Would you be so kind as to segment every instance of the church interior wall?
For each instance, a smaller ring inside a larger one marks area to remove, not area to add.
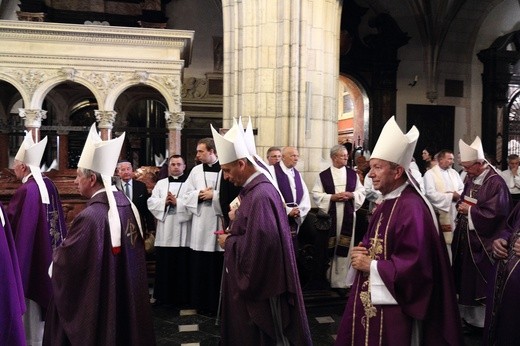
[[[481,124],[481,115],[482,109],[481,105],[482,95],[482,80],[481,75],[483,71],[483,64],[478,60],[477,55],[480,51],[489,48],[492,43],[499,37],[503,35],[520,29],[520,3],[516,0],[504,0],[496,5],[483,20],[479,28],[478,32],[472,52],[471,91],[473,97],[471,99],[471,108],[466,125],[467,131],[463,134],[462,138],[467,139],[472,138],[476,135],[480,135],[482,131]]]
[[[184,70],[185,77],[205,78],[207,72],[214,72],[214,56],[213,37],[223,37],[223,32],[222,9],[217,7],[217,1],[197,0],[178,0],[167,3],[165,10],[165,15],[169,18],[167,26],[169,29],[188,30],[195,30],[195,38],[193,43],[192,60],[190,66]],[[182,7],[182,11],[177,10]]]
[[[454,150],[459,137],[468,140],[481,133],[482,63],[475,57],[479,51],[488,47],[497,37],[520,28],[519,19],[520,7],[517,0],[487,1],[492,8],[490,12],[477,21],[475,25],[469,25],[471,5],[475,1],[468,1],[467,6],[460,11],[459,18],[453,23],[447,36],[439,58],[438,98],[434,101],[433,105],[450,105],[456,108],[455,119]],[[397,74],[397,91],[396,114],[398,123],[404,128],[406,124],[406,108],[408,104],[433,104],[426,98],[427,86],[427,77],[425,72],[423,44],[417,30],[417,24],[405,1],[382,2],[357,0],[359,4],[367,6],[372,13],[387,11],[395,18],[401,29],[409,34],[411,38],[408,44],[399,49],[398,56],[400,63]],[[184,80],[191,77],[205,79],[208,73],[221,72],[215,69],[215,56],[214,37],[223,36],[223,12],[219,1],[189,0],[178,0],[167,4],[165,16],[169,18],[167,28],[192,30],[196,32],[193,47],[191,65],[184,69]],[[319,87],[324,95],[335,95],[334,86],[327,84],[318,86],[321,70],[332,75],[337,72],[323,67],[324,56],[332,53],[331,40],[325,40],[309,49],[306,62],[309,73],[314,74],[312,88]],[[321,138],[329,138],[328,126],[335,121],[335,105],[333,97],[328,99],[318,95],[309,103],[313,108],[313,114],[328,113],[311,118],[312,133],[318,132]],[[281,134],[284,139],[289,138],[289,119],[255,119],[254,123],[265,128],[257,137],[261,144],[258,152],[264,157],[267,146],[266,133],[270,134],[277,129],[284,128],[285,134]],[[277,117],[277,104],[286,102],[260,95],[243,93],[242,100],[252,100],[251,105],[262,106],[261,113],[269,113]],[[262,78],[256,85],[264,92],[270,88],[275,89],[274,83],[281,83],[280,71],[261,71]],[[444,97],[444,83],[446,79],[462,80],[464,84],[464,97]],[[318,152],[325,160],[327,151],[321,146],[323,143],[304,131],[302,136],[300,131],[299,135],[309,147],[309,156]],[[318,37],[311,25],[323,25],[319,12],[320,8],[316,7],[308,26],[310,41],[316,42]],[[216,111],[208,113],[208,119],[224,118],[224,125],[228,127],[230,117],[235,114],[222,114],[217,101]],[[267,66],[272,65],[273,54],[267,54],[271,48],[267,47],[259,59],[264,59]],[[195,117],[207,114],[188,107],[187,114]],[[368,26],[366,15],[362,27],[366,34],[373,33],[374,29]],[[415,81],[417,75],[417,83],[413,86],[408,85]],[[149,54],[144,51],[140,51],[136,54]],[[478,33],[472,33],[478,25]],[[474,41],[470,49],[465,49]],[[255,78],[245,79],[253,82]],[[319,51],[326,51],[322,56]],[[251,55],[244,55],[245,60]],[[114,103],[118,96],[113,96]]]
[[[517,0],[505,0],[485,3],[481,3],[479,7],[486,6],[483,10],[476,11],[474,2],[468,1],[460,11],[451,25],[440,53],[438,63],[439,75],[437,85],[438,97],[433,103],[425,96],[428,89],[425,65],[425,51],[412,14],[405,1],[384,3],[378,10],[386,10],[395,18],[400,28],[411,37],[409,43],[399,49],[398,56],[400,62],[397,74],[397,81],[396,118],[401,127],[406,128],[406,109],[408,104],[435,105],[449,105],[455,107],[455,124],[453,144],[453,149],[458,150],[457,145],[459,138],[469,141],[478,135],[482,136],[482,78],[483,64],[477,59],[477,53],[483,49],[487,49],[498,36],[520,29],[520,6]],[[463,81],[463,88],[464,92],[462,97],[447,97],[444,92],[446,79]],[[417,75],[417,84],[410,86],[414,81]],[[366,33],[370,32],[371,28],[365,27]]]

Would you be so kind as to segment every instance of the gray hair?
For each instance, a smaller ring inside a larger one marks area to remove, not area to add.
[[[95,175],[97,183],[103,184],[103,182],[102,177],[100,173],[89,169],[78,167],[78,170],[85,176]]]
[[[330,156],[331,158],[338,154],[341,151],[346,151],[348,155],[348,152],[345,146],[341,144],[336,144],[338,145],[334,145],[330,150]]]

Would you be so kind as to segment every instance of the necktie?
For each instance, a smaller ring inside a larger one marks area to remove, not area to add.
[[[129,187],[130,187],[129,183],[126,183],[125,186],[125,193],[129,199],[130,197],[131,199],[130,192]]]

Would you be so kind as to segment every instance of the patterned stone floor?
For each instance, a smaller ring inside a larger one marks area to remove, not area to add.
[[[167,305],[153,306],[154,321],[157,345],[164,346],[193,346],[197,345],[208,346],[219,345],[219,328],[214,317],[197,314],[195,310],[179,310]],[[345,304],[345,299],[338,296],[334,292],[320,293],[305,292],[306,309],[314,346],[328,346],[334,344],[335,337],[342,315]],[[465,335],[465,342],[466,346],[477,346],[482,345],[479,336],[471,336]]]
[[[215,324],[217,318],[198,314],[193,310],[181,310],[165,305],[153,306],[154,322],[157,345],[170,346],[193,346],[198,345],[203,346],[218,345],[219,341],[219,326]],[[334,342],[334,338],[340,322],[345,302],[344,298],[339,297],[333,292],[327,292],[324,299],[324,293],[311,294],[313,293],[306,293],[305,298],[307,310],[307,315],[314,345],[319,346],[332,345]]]

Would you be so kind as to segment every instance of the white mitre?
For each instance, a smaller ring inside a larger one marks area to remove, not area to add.
[[[257,156],[256,147],[253,130],[252,125],[251,117],[249,117],[249,121],[244,133],[244,140],[248,151],[251,156]],[[240,116],[239,121],[239,128],[243,128],[243,124]]]
[[[31,132],[27,132],[23,141],[14,159],[24,163],[24,164],[28,166],[38,186],[40,192],[42,203],[46,204],[50,203],[48,192],[40,170],[40,163],[42,159],[48,139],[47,137],[37,143],[34,142]]]
[[[246,144],[249,153],[251,157],[253,157],[256,161],[261,163],[265,167],[269,166],[268,165],[263,159],[263,158],[258,155],[256,149],[256,145],[255,140],[252,123],[251,117],[249,117],[249,121],[246,128],[245,127],[244,136],[244,140]],[[239,119],[239,128],[243,128],[241,117]]]
[[[95,122],[91,127],[88,135],[78,164],[78,168],[88,169],[101,174],[104,186],[106,191],[109,204],[108,218],[113,249],[121,246],[121,224],[116,202],[111,185],[112,185],[111,178],[114,173],[125,137],[125,132],[117,138],[111,140],[103,141],[97,132]]]
[[[485,158],[482,144],[481,139],[477,136],[471,145],[466,144],[462,139],[459,140],[459,144],[460,158],[461,162],[466,162],[480,160],[485,160]]]
[[[250,156],[244,140],[244,134],[242,128],[234,121],[234,125],[228,130],[224,136],[220,135],[214,128],[212,125],[210,125],[215,143],[216,149],[218,155],[219,163],[222,165],[244,158],[248,158],[252,162],[254,162]]]
[[[414,126],[410,129],[408,133],[404,134],[399,127],[395,120],[395,116],[392,116],[387,122],[383,128],[373,151],[370,157],[372,159],[381,159],[398,164],[408,171],[419,135],[418,129]]]

